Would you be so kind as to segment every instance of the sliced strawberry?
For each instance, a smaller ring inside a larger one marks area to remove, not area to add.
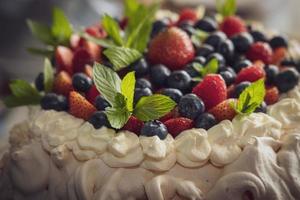
[[[99,38],[104,38],[108,35],[107,34],[103,28],[99,25],[92,25],[94,26],[87,27],[85,31],[85,32],[94,37]]]
[[[92,66],[87,64],[88,65],[85,65],[84,69],[84,73],[91,78],[93,78],[93,70]]]
[[[138,135],[139,135],[144,124],[144,122],[140,120],[133,116],[131,116],[127,122],[122,129],[122,130],[126,130],[136,133]]]
[[[182,22],[187,21],[193,22],[197,21],[197,17],[198,19],[196,11],[194,9],[186,8],[184,9],[182,9],[179,15],[178,25],[179,24]]]
[[[75,51],[74,56],[72,61],[74,70],[75,73],[79,72],[83,72],[86,64],[92,64],[93,59],[92,58],[91,54],[85,49],[84,48],[80,48]]]
[[[164,122],[170,119],[179,117],[180,115],[178,111],[178,109],[176,106],[172,111],[168,113],[159,119],[159,121]]]
[[[277,87],[275,86],[270,87],[266,88],[266,92],[264,100],[265,101],[267,105],[271,105],[275,103],[279,100],[279,91]]]
[[[84,119],[84,120],[88,120],[95,111],[96,113],[96,108],[89,102],[80,94],[74,91],[71,91],[69,97],[69,112],[76,117]]]
[[[190,62],[194,58],[195,52],[192,42],[187,33],[176,27],[171,27],[165,31],[160,33],[150,42],[148,55],[149,61],[153,64],[163,64],[172,70],[176,70],[184,68],[186,64]]]
[[[194,87],[192,92],[202,99],[205,105],[207,111],[213,107],[226,99],[227,99],[227,91],[226,84],[223,78],[219,75],[214,74],[210,74],[210,75],[205,76],[203,80],[195,87]]]
[[[248,51],[247,50],[246,57],[249,59],[254,62],[255,61],[260,60],[266,64],[268,64],[271,62],[272,58],[272,50],[269,44],[264,42],[257,42],[253,44],[252,44]]]
[[[94,105],[96,97],[99,95],[100,95],[100,93],[97,89],[95,85],[93,85],[89,90],[86,95],[87,100]]]
[[[271,63],[277,65],[278,65],[285,59],[287,54],[288,54],[288,50],[284,47],[280,47],[273,50],[272,60]]]
[[[264,69],[260,67],[256,66],[250,66],[245,68],[243,68],[238,74],[235,83],[237,84],[241,82],[247,81],[252,82],[254,82],[260,79],[265,77],[266,75]]]
[[[79,47],[79,43],[81,38],[80,37],[80,36],[76,34],[72,34],[70,38],[70,45],[73,50]]]
[[[69,94],[72,90],[73,92],[72,79],[68,73],[64,71],[62,71],[58,73],[59,74],[55,77],[54,84],[54,92],[58,94],[61,94],[65,96],[69,96]]]
[[[85,41],[84,46],[84,48],[88,51],[91,56],[92,60],[95,61],[100,62],[101,60],[102,48],[98,45],[94,43],[89,41]]]
[[[58,69],[58,71],[65,71],[69,73],[71,76],[73,73],[72,62],[73,58],[73,54],[72,50],[67,47],[62,46],[58,46],[56,49],[55,54],[55,59]]]
[[[220,103],[208,111],[219,121],[219,122],[223,120],[231,120],[235,117],[236,113],[236,111],[232,108],[231,103],[232,101],[236,101],[236,99],[228,99]]]
[[[187,118],[179,117],[180,118],[176,118],[170,119],[165,122],[164,123],[167,128],[169,133],[174,137],[175,137],[183,131],[186,130],[191,129],[193,126],[193,122],[192,120]]]
[[[220,29],[229,37],[231,37],[237,34],[244,32],[248,31],[247,30],[245,22],[240,18],[236,16],[228,16],[230,17],[226,17],[220,25]]]

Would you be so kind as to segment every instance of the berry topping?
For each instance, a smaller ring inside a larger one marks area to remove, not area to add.
[[[234,47],[232,41],[228,39],[225,40],[221,42],[220,43],[217,48],[217,52],[224,56],[227,60],[231,60],[234,54]]]
[[[275,83],[276,77],[278,75],[279,71],[278,67],[274,65],[269,65],[264,68],[266,75],[266,84],[271,85]]]
[[[74,56],[72,62],[74,72],[83,72],[86,64],[91,64],[92,62],[92,58],[90,54],[87,50],[83,48],[80,48],[74,52]]]
[[[254,31],[250,31],[250,33],[253,38],[254,42],[267,42],[268,40],[264,33],[261,32],[257,30],[252,30]]]
[[[265,101],[263,101],[260,106],[256,108],[254,112],[258,113],[259,112],[263,113],[267,113],[267,105]]]
[[[197,56],[199,56],[206,57],[214,52],[214,47],[210,45],[206,44],[203,44],[201,47],[197,48],[197,54],[196,52]]]
[[[231,120],[235,117],[236,113],[236,112],[232,106],[231,104],[233,100],[234,101],[236,100],[234,99],[228,99],[220,103],[211,109],[209,110],[209,114],[210,113],[215,117],[217,121],[227,120]]]
[[[253,42],[253,38],[252,37],[249,33],[245,32],[244,33],[238,34],[232,37],[231,39],[234,45],[236,52],[241,53],[243,53],[247,52]]]
[[[235,79],[236,79],[236,75],[234,71],[233,72],[229,70],[225,70],[227,71],[222,71],[219,73],[222,77],[224,80],[227,86],[229,86],[234,83]]]
[[[150,78],[153,84],[158,87],[162,87],[166,85],[167,81],[167,78],[170,76],[171,72],[167,67],[161,64],[159,64],[151,67],[150,76]]]
[[[263,68],[256,66],[249,66],[249,67],[242,69],[237,75],[236,81],[235,81],[237,84],[245,81],[254,82],[260,79],[265,77],[265,72]]]
[[[67,72],[63,71],[62,71],[58,73],[59,74],[55,77],[54,84],[54,92],[58,93],[56,94],[61,94],[65,96],[68,96],[71,91],[73,90],[72,81],[71,77],[70,76]]]
[[[204,42],[205,44],[210,45],[215,49],[217,49],[221,42],[227,39],[227,36],[222,32],[219,31],[215,32],[208,36]]]
[[[167,96],[171,98],[171,99],[177,103],[179,103],[180,100],[183,94],[182,93],[180,90],[173,88],[166,88],[161,91],[162,94]]]
[[[140,89],[144,88],[147,88],[152,89],[152,85],[151,84],[149,80],[148,82],[148,80],[144,78],[139,78],[141,79],[137,79],[136,82],[135,87],[138,88],[142,88]]]
[[[187,8],[183,9],[182,9],[179,15],[179,18],[178,23],[182,22],[187,21],[195,22],[197,19],[197,14],[195,10]]]
[[[247,30],[245,23],[242,19],[236,16],[228,16],[230,17],[226,17],[220,25],[220,29],[229,37],[231,37],[237,34],[244,32],[248,31]]]
[[[252,65],[252,62],[246,59],[244,60],[242,60],[238,62],[234,65],[233,64],[233,68],[235,71],[237,73],[242,70],[242,69]]]
[[[37,90],[42,91],[44,90],[44,74],[43,73],[39,73],[35,80],[35,86]]]
[[[266,64],[268,64],[271,62],[272,56],[272,50],[268,43],[261,42],[257,42],[253,44],[252,44],[250,48],[247,52],[246,54],[247,58],[251,60],[251,61],[255,61],[260,60]]]
[[[95,129],[99,129],[104,126],[106,127],[110,127],[110,125],[106,115],[105,112],[101,111],[97,111],[95,112],[94,112],[88,120],[88,122],[92,124],[93,125]]]
[[[234,98],[238,98],[243,91],[252,84],[248,81],[244,81],[246,82],[242,82],[236,85],[233,92],[233,96]]]
[[[180,70],[181,71],[176,71],[172,72],[170,76],[169,76],[167,80],[167,84],[169,87],[178,89],[182,91],[185,91],[190,88],[191,81],[191,77],[189,75],[186,71]]]
[[[272,38],[269,42],[270,46],[274,49],[281,47],[283,47],[287,48],[288,46],[288,42],[286,38],[282,36],[276,36]]]
[[[166,30],[168,26],[169,25],[168,20],[158,20],[154,22],[152,27],[151,36],[152,38],[157,35],[157,34]]]
[[[91,88],[92,84],[92,79],[85,74],[83,73],[77,73],[73,76],[72,80],[72,84],[75,90],[79,91],[80,92],[86,92]]]
[[[208,113],[204,113],[200,115],[195,119],[195,120],[194,124],[195,128],[201,128],[207,130],[211,128],[212,127],[217,124],[217,122],[215,118],[212,114]]]
[[[196,87],[193,88],[193,93],[203,100],[204,103],[207,110],[208,110],[225,100],[227,96],[226,84],[223,78],[219,75],[206,75],[208,76],[204,77],[203,81],[199,83]]]
[[[273,87],[270,87],[266,89],[266,93],[264,99],[264,100],[267,105],[271,105],[275,103],[279,100],[279,91],[277,87],[275,86],[271,86]]]
[[[141,130],[141,135],[144,136],[148,137],[157,136],[162,140],[164,140],[167,136],[168,133],[167,128],[163,123],[157,120],[152,120],[154,121],[149,121],[145,123]]]
[[[203,101],[194,94],[187,94],[182,97],[178,105],[178,110],[181,116],[184,117],[191,119],[195,119],[196,117],[204,112],[205,108]]]
[[[275,80],[275,84],[278,88],[280,92],[286,92],[294,88],[298,83],[299,79],[299,75],[298,71],[292,68],[287,68],[282,71],[277,75]]]
[[[66,97],[61,95],[58,95],[54,93],[47,93],[41,100],[41,107],[46,110],[66,111],[68,108],[68,102]]]
[[[178,110],[177,106],[176,108],[175,108],[171,111],[159,119],[161,122],[164,122],[170,119],[179,117],[180,116]]]
[[[88,91],[86,94],[86,98],[90,103],[94,104],[95,102],[96,97],[99,95],[100,95],[100,94],[95,85],[93,85]]]
[[[186,130],[191,129],[193,126],[193,121],[190,119],[182,117],[178,118],[170,119],[165,122],[164,123],[167,128],[168,132],[174,137],[175,137],[183,131]]]
[[[224,59],[223,55],[222,55],[219,53],[214,53],[210,54],[207,58],[206,63],[207,64],[213,59],[217,59],[218,63],[219,63],[219,67],[224,67],[226,63],[225,59]]]
[[[205,18],[201,19],[195,23],[195,28],[202,30],[206,32],[212,32],[216,30],[217,30],[217,24],[215,20],[209,17],[203,17]]]
[[[193,59],[195,54],[193,45],[188,35],[183,31],[176,27],[172,27],[163,32],[159,34],[150,42],[148,55],[149,59],[152,64],[163,64],[172,70],[182,69],[185,65]]]
[[[145,123],[133,116],[131,116],[128,120],[127,122],[122,129],[125,130],[126,130],[136,133],[138,136],[141,132],[141,130],[144,124]]]
[[[69,97],[69,112],[76,117],[88,120],[96,110],[96,108],[80,94],[74,91],[71,91]]]
[[[136,104],[139,100],[139,99],[143,97],[152,95],[152,93],[151,89],[147,88],[136,88],[135,90],[134,97],[134,101]]]
[[[58,68],[58,71],[65,71],[71,75],[72,73],[73,75],[73,67],[72,69],[73,63],[72,65],[73,59],[73,54],[72,50],[66,47],[62,46],[58,46],[56,49],[55,54],[55,61]]]
[[[108,103],[101,95],[98,95],[95,100],[95,106],[97,109],[98,110],[103,111],[108,107],[110,107],[109,101]]]
[[[135,71],[135,74],[137,78],[142,77],[148,74],[149,68],[147,61],[143,58],[141,59],[140,59],[132,64],[129,68],[133,71]]]

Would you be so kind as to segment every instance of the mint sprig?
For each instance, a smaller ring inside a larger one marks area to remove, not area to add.
[[[194,77],[193,80],[196,81],[201,81],[203,77],[204,77],[209,74],[216,74],[218,72],[219,66],[219,61],[215,58],[213,58],[204,66],[199,63],[193,63],[193,67],[198,73],[199,71],[199,77]]]
[[[121,30],[118,23],[110,16],[106,14],[105,14],[102,19],[102,25],[105,30],[110,37],[112,38],[116,45],[121,46],[123,46],[123,42],[124,44],[121,34]]]
[[[44,89],[46,93],[49,92],[51,92],[53,87],[54,79],[54,71],[51,63],[49,59],[46,58],[44,62]]]
[[[103,96],[112,106],[106,109],[105,111],[109,121],[112,127],[119,129],[123,127],[126,123],[131,115],[133,115],[139,119],[143,121],[147,121],[157,119],[163,116],[174,108],[176,104],[173,100],[166,96],[157,94],[146,97],[142,97],[135,106],[133,102],[134,96],[135,83],[136,81],[134,72],[129,73],[121,80],[115,71],[105,66],[95,62],[93,69],[93,78],[96,86],[99,91]]]
[[[220,14],[224,17],[231,16],[235,14],[237,9],[236,2],[236,0],[216,0],[216,8],[218,13]]]
[[[237,102],[232,105],[236,112],[243,115],[248,115],[254,112],[257,107],[259,107],[264,100],[265,94],[265,88],[264,79],[261,79],[253,83],[242,92],[239,97]]]

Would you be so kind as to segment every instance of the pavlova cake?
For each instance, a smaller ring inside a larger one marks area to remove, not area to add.
[[[27,21],[33,34],[46,44],[44,49],[31,48],[31,52],[47,56],[43,72],[38,75],[34,85],[22,80],[14,80],[10,86],[12,94],[4,100],[7,107],[28,106],[29,112],[28,119],[14,127],[11,131],[9,140],[10,146],[4,153],[0,163],[0,199],[37,200],[130,200],[139,199],[162,200],[172,199],[211,200],[300,200],[300,110],[299,59],[300,51],[297,43],[287,40],[283,35],[271,33],[236,16],[234,0],[218,1],[217,14],[208,16],[196,9],[183,9],[179,14],[159,10],[156,4],[145,6],[133,0],[125,0],[125,17],[119,20],[105,14],[99,23],[75,32],[61,10],[55,7],[53,14],[53,23],[51,27],[34,21]]]

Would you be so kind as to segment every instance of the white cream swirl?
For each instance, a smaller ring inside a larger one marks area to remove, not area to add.
[[[287,97],[295,99],[299,102],[300,102],[300,84],[298,84],[298,85],[287,93]]]
[[[165,140],[162,140],[157,136],[150,137],[140,136],[140,143],[142,147],[145,158],[142,164],[142,168],[143,167],[150,170],[157,171],[166,171],[170,169],[176,162],[176,154],[174,146],[174,140],[172,136],[168,135]]]
[[[121,131],[109,142],[108,147],[108,151],[104,153],[101,157],[106,164],[112,167],[130,167],[139,165],[142,161],[144,157],[143,156],[142,148],[141,148],[138,136],[135,134],[129,131]]]
[[[235,131],[232,122],[228,120],[224,120],[215,126],[209,129],[208,132],[208,140],[210,143],[212,150],[210,156],[210,160],[214,165],[219,166],[223,166],[228,164],[232,162],[237,159],[241,152],[242,151],[238,144],[238,136]]]
[[[281,129],[282,125],[279,121],[268,115],[263,113],[253,113],[248,116],[236,116],[233,120],[232,122],[234,127],[235,132],[239,135],[240,139],[239,140],[239,145],[243,148],[246,144],[255,142],[254,141],[253,136],[260,137],[267,136],[271,137],[275,139],[279,139],[282,133]]]
[[[183,131],[181,134],[176,137],[175,143],[177,155],[177,162],[179,163],[185,167],[199,167],[203,165],[208,161],[211,150],[211,147],[207,139],[207,132],[203,129],[191,129],[189,130]]]
[[[269,107],[268,112],[269,115],[273,117],[277,120],[281,122],[283,127],[282,128],[286,130],[286,131],[295,129],[300,128],[300,103],[295,99],[287,98],[280,101]]]

